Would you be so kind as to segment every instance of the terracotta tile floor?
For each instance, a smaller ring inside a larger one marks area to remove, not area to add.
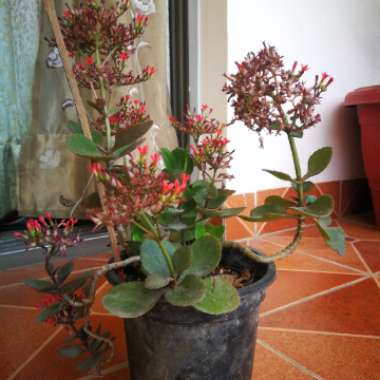
[[[348,231],[347,255],[341,258],[326,248],[313,227],[308,227],[302,244],[292,256],[278,263],[277,281],[269,290],[262,306],[254,373],[254,380],[311,379],[352,380],[380,380],[380,231],[365,222],[350,219],[338,222]],[[58,380],[93,379],[75,371],[75,362],[58,356],[57,349],[64,336],[63,331],[36,322],[37,311],[35,305],[40,296],[22,285],[21,281],[27,278],[45,276],[39,264],[0,272],[0,359],[0,380]],[[99,298],[93,307],[93,319],[102,320],[103,326],[110,329],[116,337],[118,354],[106,370],[104,380],[127,380],[128,376],[122,320],[106,315]],[[292,231],[282,231],[261,236],[249,242],[252,246],[271,254],[286,244]],[[105,262],[107,256],[99,254],[95,257],[76,260],[78,271],[98,266]],[[98,288],[98,298],[105,292],[108,285],[104,283]]]

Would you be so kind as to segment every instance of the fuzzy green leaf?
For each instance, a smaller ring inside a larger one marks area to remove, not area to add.
[[[293,180],[290,175],[287,174],[279,171],[277,171],[271,170],[265,169],[262,170],[268,173],[281,180],[286,181],[292,182]]]
[[[73,346],[66,346],[59,349],[58,351],[61,356],[69,358],[75,358],[79,356],[83,351],[81,347],[77,345]]]
[[[317,218],[322,217],[326,217],[332,214],[334,207],[334,199],[329,195],[323,195],[316,200],[311,204],[307,206],[303,207],[292,207],[292,209],[298,212],[303,215]]]
[[[62,284],[67,278],[70,275],[74,268],[74,266],[73,262],[69,262],[67,263],[58,269],[57,274],[57,280],[59,284]]]
[[[330,147],[325,147],[318,150],[311,155],[308,161],[308,170],[304,178],[305,179],[312,177],[323,172],[330,162],[332,157],[332,148]]]
[[[132,144],[141,139],[149,130],[152,127],[153,123],[150,119],[149,121],[142,123],[137,124],[125,129],[121,129],[116,132],[115,137],[115,148],[118,149]]]
[[[192,255],[190,248],[186,246],[180,246],[174,253],[173,259],[173,263],[175,270],[177,274],[181,274],[183,272],[191,266],[192,259],[191,255]]]
[[[341,256],[345,255],[346,244],[345,239],[345,234],[344,230],[340,227],[331,227],[327,225],[323,220],[314,220],[322,236],[327,244]]]
[[[170,277],[171,274],[169,269],[165,258],[162,252],[158,243],[152,240],[147,239],[143,241],[140,249],[141,255],[141,260],[143,268],[146,272],[150,274],[155,273],[160,275],[164,277]],[[164,240],[162,244],[168,252],[170,256],[173,256],[175,250],[175,246],[168,241]]]
[[[168,291],[165,295],[166,300],[171,304],[182,307],[191,306],[201,301],[204,297],[206,293],[206,287],[201,279],[193,275],[188,275],[173,289]]]
[[[114,315],[123,318],[135,318],[141,316],[151,310],[158,301],[163,293],[163,289],[155,290],[145,288],[144,283],[142,282],[127,282],[113,287],[106,295],[103,299],[103,304],[106,310],[107,310]]]
[[[207,292],[203,300],[194,306],[198,310],[205,313],[213,315],[218,315],[227,313],[231,312],[239,307],[240,303],[240,298],[237,290],[227,280],[220,276],[215,277],[210,277],[203,280],[207,288]]]
[[[165,169],[172,179],[178,178],[180,174],[185,173],[191,174],[193,170],[193,161],[188,151],[181,148],[177,148],[172,151],[164,147],[161,151],[161,155],[164,161]]]
[[[96,144],[92,141],[88,139],[82,134],[74,134],[69,137],[67,143],[68,147],[71,152],[80,156],[95,159],[104,159],[104,154],[98,149]]]
[[[287,208],[295,205],[295,203],[289,200],[282,198],[283,197],[273,195],[266,198],[264,203],[268,205],[277,205],[286,209]]]
[[[273,204],[266,204],[259,206],[252,210],[250,216],[239,216],[243,219],[252,222],[257,222],[268,221],[286,218],[294,218],[294,216],[288,214],[287,209],[281,205],[271,203]]]
[[[185,270],[186,275],[193,274],[200,277],[205,276],[214,271],[219,264],[220,260],[221,260],[222,250],[221,242],[217,239],[211,235],[207,235],[199,239],[194,242],[191,247],[191,266]]]
[[[34,289],[41,292],[47,292],[52,290],[53,288],[54,290],[54,286],[51,282],[44,280],[26,279],[24,282],[25,285]]]
[[[246,207],[240,207],[238,208],[233,208],[217,209],[199,208],[198,211],[202,214],[208,217],[214,217],[227,218],[236,216],[240,214],[245,208]]]
[[[53,304],[44,309],[43,310],[39,315],[38,318],[39,321],[43,322],[47,320],[49,318],[57,314],[61,309],[61,303],[56,303],[54,304]]]
[[[144,283],[146,288],[149,289],[160,289],[165,287],[169,284],[172,279],[169,277],[164,277],[158,274],[154,273],[153,274],[149,274],[146,278]]]

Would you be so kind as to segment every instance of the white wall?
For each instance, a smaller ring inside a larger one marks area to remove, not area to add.
[[[228,38],[228,72],[235,72],[235,61],[240,60],[251,50],[256,51],[261,48],[262,40],[276,46],[280,54],[285,56],[285,62],[290,65],[296,60],[312,67],[308,75],[325,71],[334,76],[335,82],[325,94],[321,107],[322,123],[316,127],[306,131],[305,137],[299,145],[304,168],[309,156],[313,151],[323,146],[330,145],[334,147],[334,158],[327,171],[316,178],[318,182],[362,177],[363,173],[358,130],[355,125],[355,113],[341,106],[347,92],[358,87],[380,83],[380,0],[228,0],[227,24]],[[236,177],[230,187],[242,193],[263,189],[281,187],[285,184],[260,170],[264,168],[293,172],[292,165],[286,139],[278,136],[264,137],[265,149],[260,149],[256,133],[246,130],[244,126],[236,125],[229,130],[228,136],[231,141],[231,147],[236,149],[232,172]],[[228,109],[228,117],[232,118],[232,109]]]

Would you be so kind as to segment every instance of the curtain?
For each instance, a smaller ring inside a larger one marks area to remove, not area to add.
[[[45,36],[51,35],[50,27],[46,16],[42,13],[41,28],[41,36],[33,92],[33,121],[22,143],[20,164],[19,207],[20,213],[24,215],[31,215],[47,210],[57,217],[67,217],[70,212],[70,203],[74,203],[80,198],[89,178],[87,171],[88,162],[70,153],[65,145],[68,134],[67,125],[68,121],[77,118],[73,109],[63,109],[62,104],[71,97],[64,75],[63,68],[49,69],[44,62],[50,50],[44,40]],[[146,101],[150,114],[157,125],[152,130],[147,137],[147,142],[152,148],[165,147],[172,148],[177,145],[175,132],[167,125],[167,115],[169,111],[168,90],[168,9],[167,0],[154,1],[150,0],[132,0],[134,10],[143,13],[149,13],[150,21],[142,42],[139,47],[136,59],[132,64],[136,70],[148,64],[158,67],[158,72],[151,81],[132,88],[123,88],[119,90],[121,96],[129,92],[135,92]],[[56,4],[58,13],[62,10],[64,2],[57,0]],[[84,210],[78,209],[77,216],[82,217]]]
[[[32,122],[32,93],[34,70],[37,57],[39,41],[39,23],[40,5],[39,0],[0,0],[0,136],[0,217],[8,212],[17,208],[17,164],[20,153],[21,139],[31,126]]]

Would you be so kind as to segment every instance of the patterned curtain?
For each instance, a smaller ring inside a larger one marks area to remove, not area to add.
[[[20,145],[22,137],[32,124],[32,91],[35,65],[38,53],[39,39],[39,26],[40,4],[39,0],[0,0],[0,136],[0,217],[9,211],[17,208],[17,163],[20,152]]]
[[[66,140],[69,132],[67,128],[68,121],[77,118],[74,109],[61,106],[71,97],[62,68],[49,68],[46,64],[46,59],[51,51],[44,40],[45,36],[51,36],[50,25],[38,0],[0,0],[0,153],[3,158],[0,162],[0,216],[11,209],[17,208],[21,215],[34,215],[44,211],[50,211],[55,217],[67,217],[71,210],[66,206],[79,199],[88,181],[87,161],[71,154],[66,147]],[[150,22],[133,66],[137,70],[147,64],[157,67],[158,71],[153,80],[136,87],[120,89],[122,96],[127,92],[136,92],[146,100],[152,118],[157,123],[156,127],[147,137],[147,142],[152,148],[163,147],[174,148],[177,143],[175,132],[167,126],[167,116],[170,112],[168,98],[168,9],[167,0],[131,0],[134,11],[150,15]],[[66,1],[56,0],[57,12],[61,12]]]

